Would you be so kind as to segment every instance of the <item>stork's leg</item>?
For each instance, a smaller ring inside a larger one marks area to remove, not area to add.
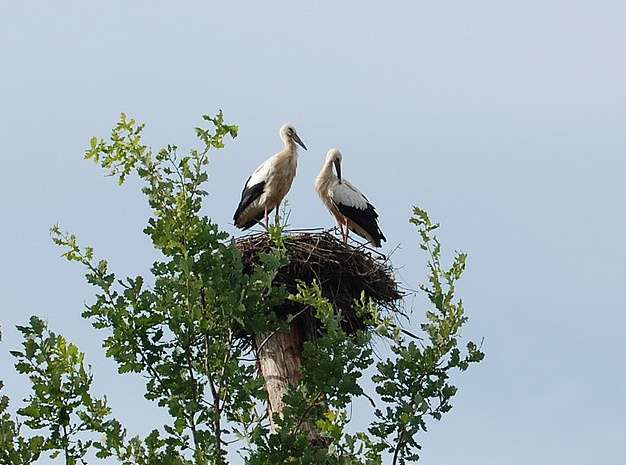
[[[265,225],[266,229],[269,229],[268,211],[267,206],[266,205],[265,207],[264,214]]]
[[[344,223],[345,231],[344,240],[344,244],[346,244],[347,246],[348,238],[349,234],[348,221],[347,217],[344,217]]]
[[[278,226],[279,224],[279,214],[280,206],[281,202],[280,201],[276,207],[275,218],[275,225]]]

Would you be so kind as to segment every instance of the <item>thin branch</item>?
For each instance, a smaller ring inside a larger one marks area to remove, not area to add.
[[[324,393],[323,391],[319,391],[315,398],[313,400],[311,404],[307,407],[303,413],[303,414],[296,426],[294,432],[297,432],[306,420],[308,416],[311,411],[317,404],[319,400],[322,396]]]
[[[417,340],[423,341],[424,339],[402,328],[399,328],[401,332]]]
[[[392,462],[392,465],[396,465],[399,455],[400,450],[404,443],[404,435],[405,431],[402,431],[398,433],[398,439],[395,447],[394,454]]]
[[[191,354],[190,355],[191,348],[187,346],[186,354],[189,374],[191,381],[193,385],[194,394],[194,398],[198,397],[197,389],[197,385],[194,374],[192,365]],[[194,450],[198,449],[196,425],[193,411],[188,416],[189,424],[192,434],[194,445]]]
[[[284,328],[278,328],[268,335],[257,348],[257,354],[261,352],[261,350],[266,344],[270,339],[283,329]],[[291,321],[295,320],[296,318],[307,310],[309,310],[308,306],[298,312],[294,314],[292,318],[291,317]]]
[[[221,448],[222,441],[221,436],[221,414],[220,395],[221,391],[217,387],[213,375],[209,370],[208,363],[209,343],[207,334],[205,334],[205,368],[206,374],[213,399],[214,421],[214,426],[215,448]]]

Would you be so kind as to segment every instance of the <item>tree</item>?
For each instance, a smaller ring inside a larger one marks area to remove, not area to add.
[[[429,281],[420,287],[430,303],[420,337],[405,331],[392,315],[386,315],[364,296],[353,307],[367,318],[369,328],[349,335],[341,327],[341,314],[322,294],[317,282],[301,282],[292,294],[273,282],[278,271],[289,259],[284,246],[285,234],[279,225],[268,230],[274,245],[271,252],[261,254],[253,272],[244,270],[239,252],[229,235],[210,219],[200,214],[210,152],[223,148],[225,139],[236,137],[238,128],[225,123],[221,111],[216,117],[203,116],[204,125],[195,129],[201,146],[180,157],[177,147],[170,145],[155,153],[142,142],[142,125],[122,114],[108,140],[92,138],[86,155],[122,184],[134,172],[140,180],[153,214],[144,231],[162,258],[151,267],[149,276],[120,277],[110,270],[106,260],[97,259],[93,248],[80,246],[78,239],[55,225],[51,230],[54,243],[62,248],[64,257],[85,267],[87,280],[98,292],[82,316],[103,332],[106,355],[116,361],[120,375],[140,374],[146,378],[145,397],[167,411],[171,421],[155,428],[146,438],[132,436],[113,415],[105,400],[97,399],[90,393],[93,376],[78,348],[47,328],[45,321],[33,316],[27,326],[17,328],[24,335],[23,350],[14,352],[17,372],[29,377],[32,390],[15,418],[8,412],[8,398],[0,398],[0,462],[13,465],[36,463],[40,457],[57,456],[67,464],[94,462],[95,458],[114,460],[122,464],[226,464],[229,445],[235,444],[247,464],[402,464],[417,461],[420,448],[419,437],[430,419],[439,420],[449,409],[457,388],[450,381],[451,374],[483,359],[483,354],[474,342],[460,344],[460,331],[466,320],[462,301],[455,296],[455,285],[465,269],[466,255],[458,252],[449,268],[442,265],[441,246],[434,233],[438,227],[423,209],[415,208],[410,222],[417,228],[419,242],[428,259]],[[300,381],[284,394],[285,409],[273,418],[276,428],[270,431],[264,404],[268,395],[250,352],[250,345],[240,333],[272,334],[290,323],[277,317],[271,309],[286,299],[309,307],[323,328],[318,338],[304,343]],[[372,422],[366,431],[349,434],[347,408],[355,396],[364,396],[372,405]],[[373,359],[373,344],[383,338],[390,353],[378,362]],[[366,394],[361,381],[366,370],[373,370],[374,393]],[[323,441],[312,446],[307,425],[312,425]]]

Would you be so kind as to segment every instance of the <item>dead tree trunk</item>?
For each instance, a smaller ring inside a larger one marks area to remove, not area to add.
[[[283,397],[290,386],[294,386],[301,380],[301,353],[302,341],[295,325],[291,325],[289,331],[257,335],[256,340],[258,351],[257,356],[261,373],[265,381],[268,394],[268,411],[272,428],[275,429],[273,418],[274,413],[282,414],[284,407]]]
[[[285,405],[283,398],[290,386],[296,386],[301,379],[302,355],[302,347],[303,341],[297,324],[293,321],[288,330],[267,334],[256,335],[256,339],[258,364],[265,383],[268,394],[268,411],[272,430],[276,432],[276,425],[273,418],[274,414],[282,415]],[[304,421],[301,426],[303,430],[308,432],[311,441],[316,443],[319,439],[319,435],[309,422]]]

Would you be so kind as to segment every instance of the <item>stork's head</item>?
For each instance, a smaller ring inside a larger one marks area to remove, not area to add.
[[[341,183],[342,178],[341,173],[341,169],[342,155],[338,148],[333,148],[328,151],[326,157],[326,162],[334,164],[338,179]]]
[[[283,141],[287,143],[291,142],[296,143],[302,147],[303,149],[308,150],[298,135],[295,128],[290,124],[284,124],[280,129],[280,135]]]

